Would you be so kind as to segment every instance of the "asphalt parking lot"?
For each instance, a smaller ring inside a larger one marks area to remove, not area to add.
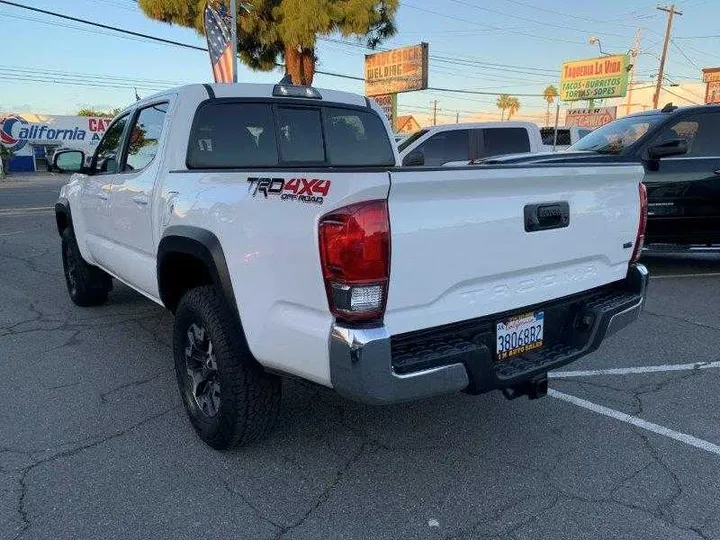
[[[0,494],[0,538],[47,539],[215,538],[284,539],[653,539],[720,539],[720,255],[653,256],[645,259],[654,276],[642,320],[608,340],[600,351],[552,375],[550,395],[543,399],[506,401],[499,393],[481,396],[451,395],[408,405],[374,408],[346,401],[327,390],[289,380],[284,386],[282,418],[271,439],[252,447],[219,454],[201,443],[188,424],[176,389],[170,349],[172,319],[164,310],[119,284],[105,307],[77,309],[67,298],[52,210],[63,177],[44,175],[0,183]]]

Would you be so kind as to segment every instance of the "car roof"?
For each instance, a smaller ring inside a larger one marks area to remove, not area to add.
[[[656,109],[630,114],[622,118],[634,117],[653,116],[662,114],[669,115],[675,115],[707,111],[716,112],[720,112],[720,105],[714,104],[716,105],[700,105],[677,107],[673,108],[673,110],[665,112],[661,109]],[[670,102],[666,107],[669,105],[672,106]]]
[[[195,93],[201,87],[210,88],[217,98],[273,98],[273,91],[276,85],[272,84],[242,83],[227,84],[223,83],[214,83],[212,84],[192,84],[173,88],[146,98],[140,101],[153,100],[169,94],[175,94],[180,97],[187,93]],[[321,98],[317,100],[308,99],[308,101],[324,101],[359,106],[367,106],[368,102],[364,96],[348,92],[322,88],[315,88],[319,93]],[[283,97],[275,97],[279,100],[285,99]]]
[[[537,129],[537,125],[531,122],[515,121],[497,121],[493,122],[458,123],[450,124],[443,124],[422,128],[423,130],[430,131],[458,130],[465,129],[485,128],[492,127],[515,128],[520,127],[524,128]]]

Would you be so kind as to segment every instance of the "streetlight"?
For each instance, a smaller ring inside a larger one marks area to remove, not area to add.
[[[597,44],[600,52],[600,54],[609,56],[610,54],[603,51],[601,45],[601,40],[595,36],[591,36],[588,41],[590,45],[594,45]]]

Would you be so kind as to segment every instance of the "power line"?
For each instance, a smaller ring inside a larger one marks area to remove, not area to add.
[[[117,27],[94,22],[38,8],[28,6],[7,0],[0,0],[0,4],[4,4],[72,21],[102,28],[123,34],[127,34],[138,37],[161,43],[168,44],[199,51],[207,52],[206,48],[150,35],[136,32]],[[458,89],[429,87],[428,90],[475,95],[499,95],[504,92],[487,92],[483,91]],[[338,77],[364,82],[365,78],[344,74],[321,70],[315,70],[315,73],[321,74],[329,76]],[[541,97],[541,94],[513,94],[520,97]]]
[[[509,33],[531,37],[538,39],[554,42],[561,42],[574,44],[585,45],[585,42],[573,41],[555,37],[549,37],[513,30],[503,28],[479,23],[462,18],[427,9],[406,2],[402,5],[406,7],[434,15],[469,24],[482,28],[495,30]]]
[[[576,28],[572,28],[565,25],[546,22],[515,14],[509,14],[495,9],[479,6],[463,0],[448,0],[454,3],[475,9],[488,12],[502,15],[508,17],[550,27],[573,31],[588,34],[592,34],[592,31]],[[606,32],[602,32],[602,35],[632,39],[632,36],[610,33]]]
[[[683,50],[676,42],[675,39],[671,38],[671,42],[684,58],[694,67],[698,70],[698,72],[702,71],[702,68],[701,68],[691,59],[688,56]]]
[[[684,100],[688,102],[696,105],[700,105],[700,103],[698,103],[685,97],[674,92],[670,90],[666,87],[662,87],[662,90],[672,95]]]
[[[190,49],[199,50],[207,52],[207,48],[192,45],[176,41],[158,37],[147,34],[132,31],[116,27],[82,19],[43,9],[33,7],[6,0],[0,0],[0,4],[4,4],[23,9],[72,21],[90,25],[105,29],[138,37],[162,43],[174,45]]]
[[[556,15],[560,15],[564,17],[568,17],[568,13],[554,10],[548,8],[540,7],[527,3],[516,0],[503,0],[509,3],[526,7],[540,11],[550,13]],[[578,19],[598,24],[611,24],[614,26],[621,26],[629,28],[634,28],[636,27],[628,24],[614,23],[584,16],[574,14],[570,17],[573,19]]]

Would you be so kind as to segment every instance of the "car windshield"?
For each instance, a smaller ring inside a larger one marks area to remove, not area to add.
[[[620,154],[646,134],[650,128],[665,120],[667,116],[660,114],[656,114],[621,118],[593,131],[570,147],[569,151],[591,151],[608,154]]]
[[[426,134],[428,130],[420,130],[415,132],[398,144],[398,150],[401,152],[416,140]]]

